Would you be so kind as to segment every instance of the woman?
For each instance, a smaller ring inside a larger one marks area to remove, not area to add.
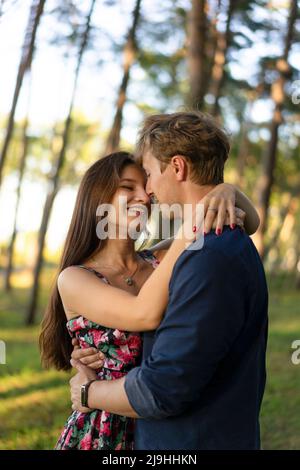
[[[95,348],[106,355],[103,369],[96,361],[92,366],[97,368],[98,378],[106,380],[120,378],[137,365],[141,355],[141,338],[138,332],[155,329],[159,324],[168,301],[168,285],[173,267],[178,257],[191,241],[191,232],[186,231],[192,220],[186,220],[169,249],[135,251],[134,238],[130,236],[99,239],[97,234],[101,217],[95,215],[100,204],[110,203],[119,215],[121,195],[126,204],[126,217],[122,219],[118,216],[114,219],[108,219],[113,229],[127,229],[145,211],[150,208],[150,200],[145,190],[146,178],[143,170],[128,153],[120,152],[108,156],[96,162],[85,174],[80,187],[60,266],[58,281],[53,290],[44,320],[40,341],[43,361],[46,366],[54,366],[58,369],[69,370],[72,347],[71,338],[76,338],[82,348]],[[87,413],[74,412],[70,417],[56,445],[56,449],[124,449],[129,450],[133,449],[134,420],[98,410]],[[213,190],[223,203],[231,198],[233,189],[224,188],[220,185]],[[246,221],[253,231],[257,215],[254,208],[246,201],[247,216]],[[192,215],[194,223],[197,214]]]

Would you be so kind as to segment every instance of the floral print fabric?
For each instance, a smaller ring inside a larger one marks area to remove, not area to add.
[[[134,450],[134,419],[117,415],[101,410],[94,410],[88,413],[73,412],[67,421],[55,447],[56,450]],[[100,380],[113,380],[123,377],[132,368],[140,364],[142,348],[142,339],[139,333],[126,332],[115,329],[107,328],[80,316],[67,321],[67,328],[72,338],[76,337],[79,341],[81,348],[93,347],[104,353],[106,357],[103,367],[96,372]],[[138,253],[155,268],[160,263],[148,249]],[[93,272],[107,284],[107,279],[101,274],[89,268],[80,266]]]

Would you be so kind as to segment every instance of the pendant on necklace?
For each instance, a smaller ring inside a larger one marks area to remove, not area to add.
[[[126,281],[127,285],[132,286],[133,285],[133,281],[131,277],[127,277],[126,279],[125,277],[125,283]]]

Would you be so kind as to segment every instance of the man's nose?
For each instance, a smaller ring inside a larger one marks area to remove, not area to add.
[[[146,186],[146,192],[149,198],[152,198],[154,195],[153,191],[150,185],[149,181],[148,179]]]

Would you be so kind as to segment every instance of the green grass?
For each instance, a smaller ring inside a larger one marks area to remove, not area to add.
[[[69,382],[70,374],[53,371],[46,371],[41,368],[37,341],[39,327],[24,327],[24,306],[27,302],[28,292],[26,288],[17,288],[9,294],[0,293],[0,339],[5,341],[7,352],[7,365],[0,365],[0,449],[52,449],[66,419],[70,413]],[[291,344],[296,339],[300,339],[300,292],[292,288],[289,278],[277,278],[270,281],[270,321],[268,355],[268,378],[261,416],[262,440],[264,449],[300,449],[300,366],[293,365],[291,361]],[[40,305],[41,310],[47,296],[53,272],[48,270],[43,279],[43,287]]]
[[[268,374],[266,390],[263,403],[261,418],[263,448],[268,449],[300,449],[300,373],[300,365],[295,365],[290,361],[293,350],[291,346],[293,341],[300,338],[300,291],[293,288],[293,282],[288,278],[278,278],[269,282],[270,292],[270,304],[269,315],[270,319],[267,361],[267,368]]]
[[[24,306],[28,301],[28,290],[19,288],[12,291],[9,295],[1,291],[0,298],[0,339],[6,342],[6,365],[0,365],[0,449],[52,449],[70,412],[70,398],[68,382],[71,374],[54,371],[45,371],[41,366],[37,340],[39,332],[39,326],[24,327]],[[48,269],[43,279],[43,289],[41,295],[40,308],[41,312],[49,291],[47,286],[51,285],[53,272]]]

